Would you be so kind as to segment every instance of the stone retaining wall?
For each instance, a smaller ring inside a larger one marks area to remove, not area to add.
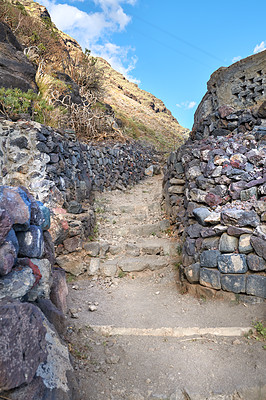
[[[135,143],[127,144],[103,145],[89,145],[79,142],[74,134],[61,134],[49,128],[35,122],[22,121],[14,122],[0,119],[0,184],[16,186],[22,185],[27,187],[40,200],[53,207],[64,204],[66,209],[73,200],[79,202],[90,199],[92,189],[101,191],[105,189],[123,189],[127,186],[137,182],[144,177],[146,168],[153,163],[152,150]]]
[[[170,155],[165,169],[164,182],[164,195],[167,214],[183,239],[183,262],[181,268],[181,274],[184,281],[221,291],[229,291],[237,294],[241,293],[266,298],[266,132],[266,115],[262,112],[266,108],[263,104],[259,113],[248,110],[236,111],[229,106],[220,107],[216,113],[216,124],[227,128],[209,131],[208,121],[203,121],[198,127],[198,136],[193,131],[190,139],[177,151]],[[208,134],[204,136],[207,128]]]

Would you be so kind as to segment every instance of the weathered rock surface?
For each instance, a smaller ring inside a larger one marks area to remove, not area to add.
[[[36,69],[23,53],[23,49],[8,25],[3,22],[0,22],[0,86],[7,88],[19,88],[25,92],[31,89],[37,92],[37,86],[35,80]]]

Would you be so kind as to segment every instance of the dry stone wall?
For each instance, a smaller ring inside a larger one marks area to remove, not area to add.
[[[224,291],[266,298],[266,116],[264,103],[257,112],[247,109],[237,111],[228,106],[221,106],[216,112],[216,124],[222,126],[226,126],[226,129],[217,129],[205,135],[209,120],[203,120],[196,133],[192,131],[191,138],[179,149],[170,155],[165,170],[163,191],[165,200],[166,210],[177,230],[183,238],[183,260],[181,268],[181,276],[186,286],[197,285],[213,289],[214,295]]]

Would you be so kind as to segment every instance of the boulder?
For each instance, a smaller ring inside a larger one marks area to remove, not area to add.
[[[34,301],[38,298],[41,297],[45,298],[49,298],[50,293],[50,289],[52,282],[51,269],[51,265],[48,259],[31,259],[31,261],[39,270],[41,275],[41,279],[39,280],[38,284],[33,287],[28,293],[27,296],[27,300],[30,301]]]
[[[253,251],[253,248],[251,244],[251,234],[244,234],[240,236],[239,241],[239,245],[238,249],[240,253],[248,254],[249,253]]]
[[[11,302],[0,301],[0,315],[1,319],[0,330],[1,343],[0,350],[0,392],[12,389],[26,383],[30,383],[33,379],[40,364],[47,360],[46,343],[45,337],[46,333],[46,329],[43,325],[41,313],[39,309],[32,304],[26,303],[21,303],[17,301]]]
[[[250,239],[252,247],[253,247],[257,255],[264,258],[265,261],[266,259],[266,241],[260,237],[259,237],[252,235]]]
[[[193,210],[193,214],[197,221],[203,226],[207,226],[207,222],[206,224],[205,219],[212,213],[205,207],[200,207],[198,208],[194,208]],[[205,194],[206,196],[206,193]]]
[[[200,272],[200,263],[195,263],[189,266],[184,268],[184,272],[187,279],[190,283],[195,283],[199,282]]]
[[[9,215],[5,209],[0,209],[0,246],[4,242],[7,235],[11,229],[13,224],[13,223]]]
[[[13,244],[8,242],[6,242],[0,246],[0,277],[6,275],[11,271],[15,261],[17,254],[16,255],[16,250]]]
[[[19,299],[19,300],[23,299],[25,295],[29,292],[36,282],[36,278],[34,275],[33,271],[30,267],[26,266],[20,266],[13,268],[9,274],[2,278],[0,278],[0,299],[10,297],[14,299]]]
[[[53,303],[57,308],[60,311],[65,314],[66,314],[68,308],[66,299],[68,294],[68,287],[66,281],[66,274],[64,270],[60,268],[53,268],[52,271],[52,280],[53,282],[50,291],[50,298]]]

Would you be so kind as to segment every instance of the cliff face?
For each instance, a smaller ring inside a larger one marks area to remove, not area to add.
[[[161,149],[168,150],[178,143],[182,143],[183,139],[189,131],[180,125],[162,101],[151,94],[142,90],[135,84],[129,81],[121,74],[115,71],[104,59],[89,57],[95,64],[94,72],[100,77],[101,91],[98,99],[103,105],[102,109],[109,112],[114,118],[108,122],[113,132],[112,138],[119,140],[117,132],[122,131],[124,136],[135,139],[140,139],[154,144]],[[4,0],[0,6],[0,19],[4,21],[14,30],[22,45],[28,49],[27,54],[34,60],[37,65],[41,66],[42,82],[50,81],[55,72],[66,73],[75,81],[75,76],[80,75],[80,66],[85,56],[80,46],[75,40],[59,30],[52,22],[46,8],[31,0],[23,0],[19,2],[11,0]],[[113,110],[109,108],[110,104]]]
[[[221,67],[211,75],[210,79],[207,84],[207,92],[198,107],[195,114],[193,130],[197,130],[198,124],[217,110],[220,106],[225,105],[231,106],[236,110],[259,106],[266,98],[266,93],[265,89],[266,83],[266,50],[257,54],[253,55],[233,64],[227,68]]]

